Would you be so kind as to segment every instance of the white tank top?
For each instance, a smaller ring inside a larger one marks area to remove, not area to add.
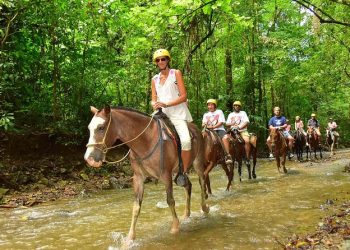
[[[155,83],[155,88],[157,95],[157,100],[164,103],[168,103],[178,98],[180,94],[179,91],[176,80],[175,69],[170,69],[169,74],[164,84],[160,84],[160,73],[154,76],[153,79]],[[185,120],[189,122],[193,120],[186,103],[183,102],[177,105],[166,108],[163,108],[163,112],[171,119]]]

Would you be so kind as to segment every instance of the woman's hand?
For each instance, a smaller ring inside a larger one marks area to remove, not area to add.
[[[154,102],[153,105],[153,107],[155,110],[161,108],[166,108],[167,106],[165,103],[161,102]]]

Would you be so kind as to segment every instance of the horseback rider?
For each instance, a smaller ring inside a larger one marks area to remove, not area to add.
[[[242,111],[241,108],[242,105],[240,101],[235,101],[233,104],[233,110],[234,111],[229,114],[226,122],[226,126],[228,126],[233,133],[238,133],[239,136],[244,140],[245,150],[246,152],[250,152],[250,135],[247,129],[250,122],[248,117],[245,111]],[[237,139],[240,140],[240,138]]]
[[[270,119],[268,124],[270,129],[274,128],[282,131],[283,135],[288,141],[288,145],[290,150],[289,157],[290,158],[294,157],[295,156],[291,153],[292,151],[293,146],[294,142],[294,139],[286,129],[288,125],[286,121],[287,121],[285,117],[281,115],[280,108],[278,107],[274,107],[274,116]],[[270,155],[269,156],[270,158],[274,158],[273,154],[272,153],[272,148],[270,135],[267,139],[266,143],[270,151]]]
[[[209,99],[208,98],[207,103],[208,112],[203,115],[202,124],[203,127],[214,130],[221,139],[223,143],[223,148],[225,155],[225,160],[226,164],[231,164],[233,163],[231,155],[229,153],[229,142],[230,144],[229,138],[224,127],[225,119],[224,115],[222,110],[218,109],[217,108],[217,100],[213,99]]]
[[[329,133],[331,136],[331,138],[334,142],[334,137],[339,137],[339,133],[336,131],[337,127],[337,123],[331,118],[329,118],[329,121],[327,125],[328,125],[326,130],[327,134],[327,137]]]
[[[152,78],[152,105],[155,110],[162,108],[163,112],[166,114],[173,124],[179,136],[181,144],[181,156],[179,170],[179,174],[175,180],[178,185],[184,186],[188,180],[187,173],[190,164],[191,156],[191,139],[187,123],[193,120],[187,105],[187,93],[181,71],[177,69],[171,69],[170,66],[171,57],[169,51],[165,49],[157,49],[153,55],[153,61],[157,66],[160,73],[156,75]],[[181,159],[183,166],[183,174],[181,168]]]
[[[308,124],[308,134],[312,133],[310,131],[314,130],[316,132],[317,136],[319,139],[319,144],[321,144],[321,140],[320,125],[319,121],[316,118],[316,114],[314,113],[311,114],[311,119],[309,119]]]
[[[296,116],[295,118],[295,122],[294,126],[296,131],[300,131],[306,138],[307,136],[307,134],[304,129],[304,125],[302,120],[301,120],[300,116]],[[308,142],[306,142],[306,146],[308,146]]]

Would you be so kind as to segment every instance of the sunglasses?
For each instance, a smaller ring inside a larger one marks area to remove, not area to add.
[[[155,61],[158,63],[160,61],[164,62],[165,60],[166,62],[167,58],[157,58]]]

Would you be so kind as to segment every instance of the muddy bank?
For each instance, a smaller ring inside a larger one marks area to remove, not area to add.
[[[83,158],[85,147],[84,145],[64,145],[61,143],[62,139],[48,134],[43,134],[32,133],[21,135],[0,135],[0,207],[7,208],[14,208],[20,206],[32,206],[41,203],[64,198],[70,198],[91,193],[97,192],[103,189],[116,188],[125,188],[130,187],[130,180],[131,172],[128,166],[128,161],[118,164],[106,166],[100,169],[94,169],[87,166]],[[117,159],[127,152],[127,148],[123,148],[117,151],[111,152],[110,157]]]

